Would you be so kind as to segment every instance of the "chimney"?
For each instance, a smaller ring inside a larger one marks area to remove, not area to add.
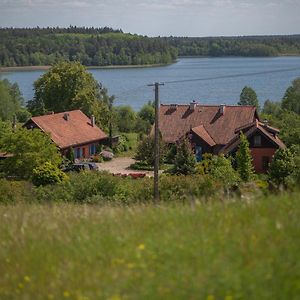
[[[91,121],[91,126],[94,127],[95,125],[95,116],[93,115],[92,114],[90,119]]]
[[[64,114],[63,118],[67,121],[68,121],[70,116],[69,117],[69,113],[64,113]]]
[[[170,108],[173,110],[177,110],[177,106],[179,105],[176,104],[170,104]]]
[[[219,113],[220,115],[224,115],[225,113],[226,105],[225,104],[221,104],[219,108]]]
[[[190,103],[189,108],[191,111],[194,111],[197,105],[197,102],[194,100]]]

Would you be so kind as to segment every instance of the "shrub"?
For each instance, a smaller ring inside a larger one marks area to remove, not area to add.
[[[145,137],[140,141],[140,142],[137,147],[137,151],[135,157],[138,160],[144,162],[149,165],[154,165],[155,157],[154,149],[155,145],[154,140],[154,136],[150,135]],[[163,163],[165,154],[165,145],[163,142],[161,137],[160,136],[159,143],[159,151],[160,163]]]
[[[171,172],[175,174],[180,174],[187,175],[195,173],[196,171],[195,166],[196,168],[196,161],[195,156],[191,148],[189,141],[185,138],[180,141],[177,145],[176,156],[175,154],[174,161],[174,166]]]
[[[279,149],[276,151],[272,161],[270,165],[269,172],[270,179],[276,184],[279,185],[281,184],[286,185],[288,182],[289,176],[293,174],[295,172],[296,168],[295,158],[293,153],[290,149],[286,148],[287,149]]]
[[[245,135],[241,132],[240,136],[240,140],[241,140],[239,148],[236,154],[237,169],[239,174],[241,178],[244,182],[249,182],[254,176],[254,174],[252,162],[252,158],[249,147],[249,143]]]
[[[62,182],[67,179],[67,175],[63,172],[57,167],[49,162],[47,162],[35,168],[33,171],[32,181],[34,185],[38,186],[42,185],[53,184]]]

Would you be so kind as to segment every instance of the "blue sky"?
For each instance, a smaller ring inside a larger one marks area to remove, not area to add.
[[[100,27],[105,26],[116,28],[121,28],[126,32],[135,33],[152,36],[167,36],[171,35],[180,36],[213,36],[277,34],[291,34],[300,33],[300,0],[188,0],[66,0],[0,0],[0,27],[6,27],[59,26],[63,27],[71,25]]]

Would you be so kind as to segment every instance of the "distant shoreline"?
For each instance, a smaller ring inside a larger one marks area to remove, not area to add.
[[[172,63],[168,64],[157,64],[137,65],[119,65],[99,66],[86,66],[87,69],[117,69],[136,68],[148,68],[166,66],[172,64]],[[45,71],[49,70],[52,66],[19,66],[15,67],[0,67],[0,73],[3,72],[25,71]]]

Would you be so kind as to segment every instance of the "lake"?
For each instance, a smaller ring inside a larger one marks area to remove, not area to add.
[[[271,58],[180,58],[176,63],[167,66],[140,68],[93,69],[88,71],[108,89],[110,95],[116,95],[115,105],[130,105],[136,110],[140,109],[144,103],[154,99],[154,88],[146,85],[158,81],[167,83],[160,87],[160,99],[162,103],[188,103],[193,100],[206,104],[236,104],[239,100],[239,96],[243,87],[247,85],[255,89],[261,104],[267,99],[280,100],[283,96],[285,91],[295,78],[300,77],[300,57],[275,57]],[[25,99],[29,101],[33,96],[33,82],[42,75],[45,71],[14,71],[0,74],[1,79],[7,78],[12,82],[18,83]]]

